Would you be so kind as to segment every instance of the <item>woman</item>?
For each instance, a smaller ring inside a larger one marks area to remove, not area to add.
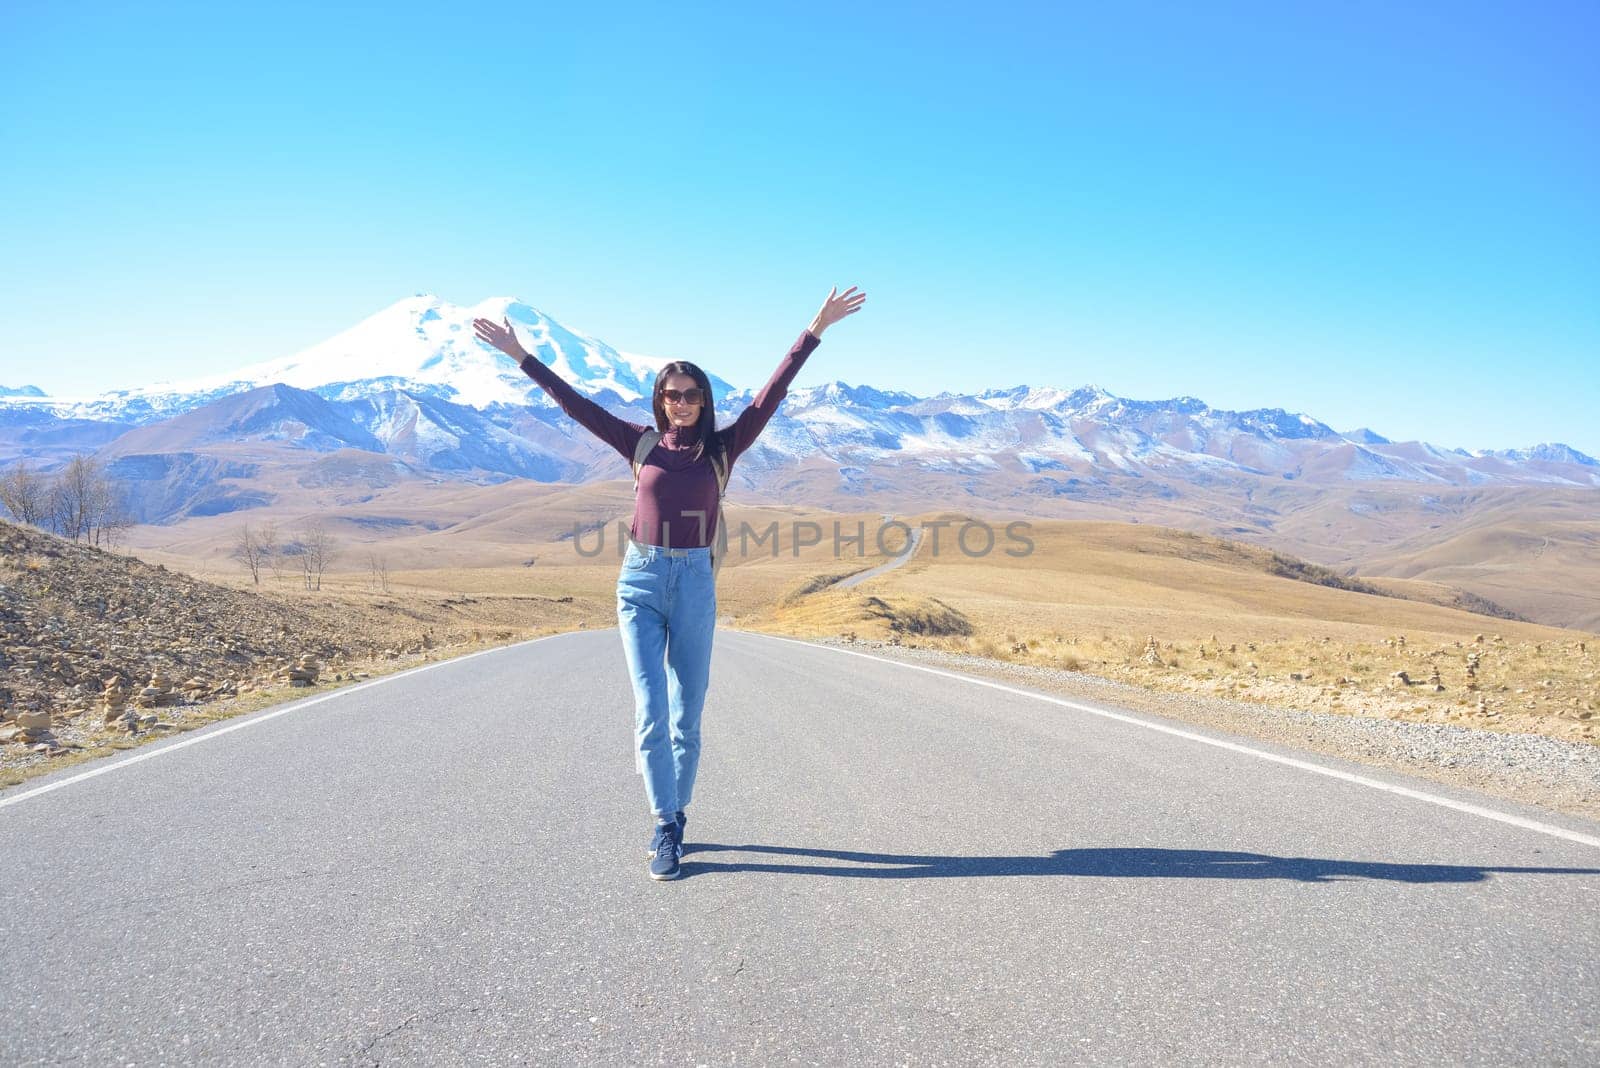
[[[813,321],[779,365],[766,386],[728,429],[717,430],[708,376],[691,362],[675,361],[659,370],[651,398],[658,441],[636,467],[636,499],[628,546],[617,582],[619,627],[635,693],[637,758],[656,825],[649,849],[651,879],[670,880],[679,876],[683,836],[700,754],[700,719],[708,683],[716,610],[712,549],[719,533],[716,522],[721,489],[734,462],[755,440],[780,405],[793,379],[828,327],[862,308],[866,296],[852,287],[841,295],[834,286]],[[578,392],[520,345],[507,318],[502,325],[480,317],[474,321],[476,337],[512,357],[570,416],[632,463],[650,427],[618,419]]]

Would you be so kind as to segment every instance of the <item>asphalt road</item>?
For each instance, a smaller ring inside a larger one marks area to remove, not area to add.
[[[1594,1064],[1600,1061],[1600,825],[1252,742],[1217,746],[1223,736],[1130,714],[1121,718],[847,652],[731,631],[719,631],[684,879],[659,885],[645,877],[649,821],[631,753],[631,694],[616,631],[573,633],[441,664],[210,727],[0,793],[0,1063],[907,1063],[1175,1063]],[[1539,824],[1527,827],[1256,755],[1289,757]]]

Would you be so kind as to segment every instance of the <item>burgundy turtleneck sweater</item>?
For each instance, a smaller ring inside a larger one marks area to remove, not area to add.
[[[686,428],[670,427],[646,457],[641,470],[630,535],[640,543],[678,548],[708,546],[715,540],[718,497],[715,473],[708,453],[719,444],[730,470],[734,461],[752,445],[787,394],[788,387],[820,339],[805,330],[785,356],[764,388],[729,427],[719,429],[698,462],[692,456],[700,435],[698,426]],[[639,439],[651,427],[619,419],[577,391],[532,354],[522,361],[521,368],[555,400],[563,411],[631,462]]]

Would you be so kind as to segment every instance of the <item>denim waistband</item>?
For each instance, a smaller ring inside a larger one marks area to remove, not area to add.
[[[709,555],[711,551],[711,546],[674,548],[642,543],[630,540],[630,548],[637,550],[647,556],[688,557],[698,555]]]

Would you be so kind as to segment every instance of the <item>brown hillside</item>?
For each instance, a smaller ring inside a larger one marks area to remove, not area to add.
[[[266,597],[203,582],[164,567],[70,541],[28,527],[0,522],[0,667],[5,671],[0,693],[7,714],[22,711],[64,712],[63,704],[87,709],[114,678],[135,693],[155,674],[178,686],[195,681],[191,689],[201,696],[233,691],[285,660],[308,654],[320,661],[382,652],[384,635],[365,632],[323,606],[300,607]]]
[[[243,589],[203,581],[160,565],[81,544],[0,520],[0,786],[83,755],[114,749],[167,730],[191,729],[217,717],[300,696],[289,669],[311,668],[317,687],[369,676],[453,650],[601,622],[603,617],[592,603],[547,596],[479,598],[341,589],[332,581],[324,591],[303,591],[291,583]]]

